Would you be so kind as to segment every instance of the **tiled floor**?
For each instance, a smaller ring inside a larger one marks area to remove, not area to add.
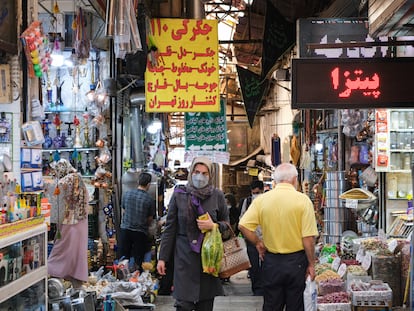
[[[243,271],[231,277],[229,282],[225,282],[223,285],[225,293],[225,296],[216,297],[214,307],[214,311],[228,311],[232,310],[249,311],[261,310],[263,301],[262,297],[252,296],[250,281],[247,277],[247,271]],[[174,305],[174,299],[170,296],[157,296],[155,303],[155,311],[175,311]]]

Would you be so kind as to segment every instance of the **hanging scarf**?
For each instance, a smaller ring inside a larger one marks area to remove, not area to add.
[[[204,235],[199,229],[197,223],[197,218],[201,215],[206,214],[202,206],[202,202],[212,195],[214,188],[213,184],[214,172],[213,166],[211,160],[206,157],[195,157],[193,160],[189,170],[187,187],[177,187],[175,191],[187,194],[187,222],[186,226],[187,230],[187,235],[191,249],[196,253],[200,253]],[[210,177],[209,180],[209,184],[205,187],[199,189],[199,188],[194,187],[192,180],[192,174],[197,164],[203,164],[208,168]]]
[[[188,185],[185,190],[183,187],[177,187],[174,191],[178,193],[182,193],[187,195],[187,222],[186,226],[187,230],[187,235],[190,247],[195,253],[200,253],[204,235],[199,229],[197,225],[197,218],[201,215],[206,214],[202,206],[202,201],[209,197],[212,194],[214,187],[208,186],[202,189],[197,189]]]

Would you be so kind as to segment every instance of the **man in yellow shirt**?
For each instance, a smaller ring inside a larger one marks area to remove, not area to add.
[[[274,178],[276,184],[275,188],[256,198],[239,222],[239,229],[246,238],[255,245],[262,260],[264,260],[262,271],[264,292],[264,300],[263,311],[283,311],[285,306],[287,311],[293,311],[304,310],[303,294],[306,278],[309,275],[313,281],[315,277],[315,238],[318,234],[313,205],[310,199],[304,194],[296,190],[298,179],[298,172],[294,165],[287,163],[282,163],[275,169]],[[257,236],[255,229],[260,224],[262,231],[262,240]]]

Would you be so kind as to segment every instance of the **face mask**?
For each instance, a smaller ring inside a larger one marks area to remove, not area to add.
[[[230,209],[233,207],[231,205],[227,205],[227,208]]]
[[[209,179],[209,177],[202,174],[195,174],[193,175],[192,176],[192,182],[195,188],[199,188],[197,189],[203,188],[208,185]]]
[[[252,200],[253,200],[259,196],[259,194],[252,194]]]

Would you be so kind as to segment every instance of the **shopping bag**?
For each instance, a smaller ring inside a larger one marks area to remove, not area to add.
[[[223,242],[223,254],[219,276],[221,278],[228,278],[233,275],[241,271],[248,270],[251,266],[250,261],[248,257],[246,244],[243,238],[239,237],[236,237],[234,232],[231,228],[230,224],[227,224],[232,234],[231,238]]]
[[[206,232],[204,237],[202,246],[201,251],[202,262],[203,272],[218,277],[219,272],[222,258],[223,254],[223,244],[220,232],[216,223],[212,230]]]
[[[316,282],[311,280],[310,276],[308,276],[306,280],[306,286],[303,294],[304,302],[304,311],[317,311],[317,293]]]

